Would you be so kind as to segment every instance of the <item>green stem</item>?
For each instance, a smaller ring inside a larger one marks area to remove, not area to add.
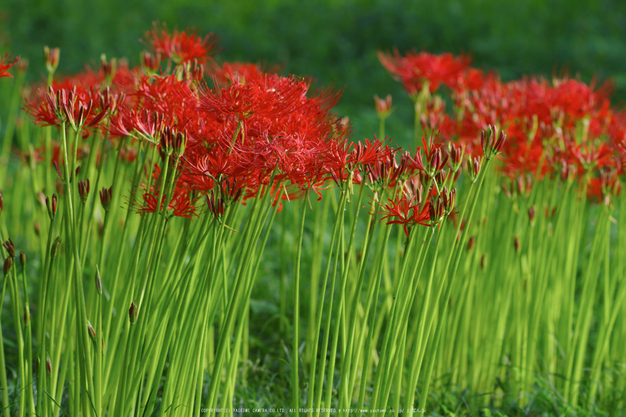
[[[306,191],[302,201],[301,220],[299,234],[298,246],[296,258],[296,268],[293,285],[292,287],[293,291],[292,295],[294,300],[293,313],[293,342],[292,363],[291,382],[293,407],[295,415],[299,416],[300,401],[299,396],[300,392],[298,379],[299,349],[299,313],[300,305],[299,301],[300,281],[300,271],[305,219],[306,215],[307,201],[308,194]]]

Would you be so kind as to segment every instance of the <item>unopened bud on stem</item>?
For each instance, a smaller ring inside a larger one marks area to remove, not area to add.
[[[134,302],[131,302],[131,305],[129,309],[129,314],[130,324],[132,325],[136,323],[137,315],[137,308]]]
[[[96,274],[95,276],[96,288],[99,295],[102,295],[102,286],[100,272],[98,267],[96,264]]]

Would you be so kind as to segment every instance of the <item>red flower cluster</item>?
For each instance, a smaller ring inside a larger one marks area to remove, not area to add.
[[[458,141],[465,145],[470,153],[479,154],[482,150],[479,141],[480,132],[492,125],[506,131],[508,139],[502,148],[503,156],[502,171],[512,178],[529,173],[542,175],[559,173],[562,164],[574,166],[577,173],[599,181],[600,170],[612,168],[621,174],[626,156],[626,117],[612,109],[608,98],[612,86],[609,82],[597,89],[580,81],[565,77],[550,81],[540,78],[527,78],[504,83],[494,73],[485,74],[469,66],[469,58],[444,54],[439,56],[426,53],[401,55],[396,50],[393,55],[379,53],[380,61],[398,80],[402,81],[408,93],[414,95],[426,81],[432,93],[441,85],[446,86],[454,102],[454,114],[446,113],[442,100],[431,96],[422,108],[426,114],[418,115],[432,127],[440,130],[442,139]]]
[[[298,198],[311,191],[321,196],[320,190],[334,184],[349,192],[354,184],[366,184],[378,193],[386,190],[392,198],[382,206],[387,222],[402,224],[408,234],[411,227],[416,224],[434,226],[454,208],[454,192],[447,191],[461,163],[462,149],[454,147],[448,152],[431,137],[413,154],[392,149],[386,141],[376,140],[354,144],[348,141],[350,126],[347,118],[340,118],[330,112],[340,97],[339,91],[323,90],[312,94],[308,78],[278,76],[275,68],[265,69],[251,63],[206,62],[215,46],[210,35],[202,39],[193,32],[169,32],[165,25],[155,25],[144,37],[151,51],[142,53],[142,66],[130,70],[123,61],[118,65],[104,59],[98,71],[88,68],[81,74],[54,82],[48,90],[38,87],[27,101],[26,110],[38,124],[58,126],[64,124],[82,132],[100,128],[111,139],[129,137],[156,147],[163,161],[169,162],[168,178],[162,177],[161,164],[151,161],[152,171],[146,184],[131,193],[130,203],[139,213],[155,212],[190,218],[196,217],[200,202],[205,202],[207,210],[220,219],[228,206],[239,200],[270,192],[275,198]],[[455,85],[465,82],[459,74],[467,67],[467,60],[448,56],[429,64],[427,55],[421,54],[413,59],[424,64],[422,70],[405,76],[419,89],[419,84],[427,79],[433,92],[440,84]],[[177,65],[159,73],[161,56]],[[137,152],[131,147],[123,156],[132,161]],[[429,189],[422,200],[422,188]]]

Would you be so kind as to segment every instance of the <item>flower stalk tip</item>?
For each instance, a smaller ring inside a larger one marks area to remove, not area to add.
[[[95,281],[97,291],[99,295],[102,295],[102,286],[100,272],[98,266],[96,266],[96,270]]]
[[[15,248],[14,244],[11,239],[12,238],[8,238],[3,244],[4,248],[6,249],[8,253],[11,258],[15,257]]]
[[[52,75],[56,70],[58,66],[60,58],[60,50],[57,46],[57,48],[52,48],[52,49],[47,46],[44,46],[44,52],[45,62],[47,70]]]
[[[106,187],[103,187],[101,191],[100,192],[100,197],[101,203],[106,213],[107,212],[109,211],[113,196],[112,191],[112,186],[107,189]]]
[[[88,328],[88,332],[91,339],[93,343],[96,343],[96,332],[92,325],[88,320],[87,322]]]
[[[61,242],[61,238],[62,237],[58,236],[57,237],[53,243],[51,249],[51,260],[54,260],[58,253]]]
[[[51,198],[46,197],[45,200],[45,204],[47,208],[50,219],[52,221],[55,219],[57,211],[58,204],[57,202],[57,198],[56,194],[53,194]]]
[[[129,310],[129,316],[130,324],[133,325],[136,323],[138,311],[137,312],[137,307],[134,302],[131,302],[131,304]]]
[[[84,179],[86,180],[80,180],[78,184],[78,191],[82,202],[85,204],[87,200],[90,189],[90,183],[89,179]]]
[[[3,272],[6,278],[13,264],[13,258],[9,256],[9,257],[6,258],[3,267]]]

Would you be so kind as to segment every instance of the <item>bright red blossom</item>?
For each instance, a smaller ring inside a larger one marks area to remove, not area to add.
[[[212,33],[202,38],[196,34],[194,29],[188,29],[182,32],[175,30],[171,33],[165,24],[159,25],[155,23],[150,31],[146,33],[144,37],[146,42],[154,53],[170,59],[176,64],[184,64],[197,60],[203,63],[209,59],[209,54],[216,48],[215,39]]]
[[[428,82],[429,90],[431,93],[436,91],[439,87],[442,84],[454,89],[461,80],[464,72],[469,65],[471,58],[464,56],[460,56],[456,57],[449,53],[440,55],[436,55],[425,52],[410,52],[403,56],[396,49],[392,54],[388,54],[378,51],[378,57],[383,66],[397,79],[403,83],[405,88],[410,95],[415,95],[421,91],[425,82]]]
[[[12,77],[12,75],[7,71],[11,68],[18,62],[20,57],[15,57],[11,60],[8,53],[7,53],[4,58],[0,58],[0,78],[5,77]]]

